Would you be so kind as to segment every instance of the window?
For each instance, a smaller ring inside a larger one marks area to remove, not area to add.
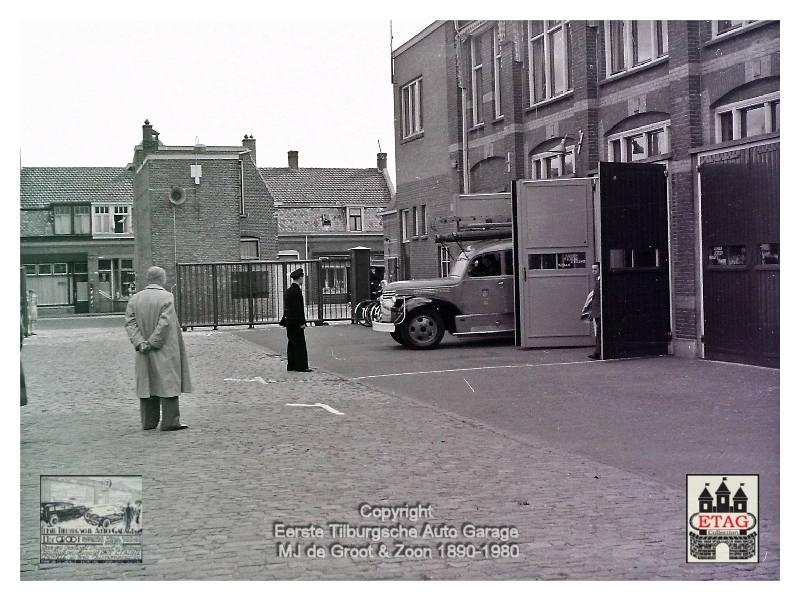
[[[451,257],[449,251],[449,249],[445,246],[440,246],[438,250],[439,256],[439,271],[440,277],[448,277],[450,274]]]
[[[558,96],[572,89],[571,68],[570,30],[568,21],[528,21],[528,62],[530,105]]]
[[[500,77],[501,71],[501,52],[498,27],[495,27],[492,31],[493,63],[493,75],[492,86],[494,109],[494,118],[499,120],[503,115],[501,101],[501,81]]]
[[[483,124],[483,111],[482,104],[483,90],[482,49],[481,39],[480,35],[476,35],[470,38],[471,89],[472,117],[472,126]]]
[[[426,205],[422,204],[419,208],[419,222],[418,227],[419,235],[424,236],[428,234],[427,226],[426,213]]]
[[[710,246],[708,249],[708,264],[711,266],[729,266],[746,265],[746,246],[742,245],[727,245],[725,246]]]
[[[90,206],[53,206],[54,220],[54,233],[57,235],[82,234],[87,234],[91,233],[90,226]]]
[[[500,252],[490,252],[472,259],[470,263],[470,268],[468,274],[471,277],[484,277],[497,276],[501,275],[501,259]]]
[[[768,133],[778,132],[780,125],[780,106],[779,93],[775,92],[753,99],[738,102],[719,107],[715,110],[716,141],[719,143],[753,136]]]
[[[412,237],[419,237],[419,221],[418,210],[415,205],[412,209],[412,216],[411,220],[412,230]]]
[[[570,253],[556,253],[528,254],[528,269],[533,270],[541,270],[586,269],[586,252],[572,252]]]
[[[610,76],[651,62],[668,54],[668,32],[667,21],[644,21],[607,21],[605,26],[606,38],[606,72]]]
[[[409,241],[409,209],[405,209],[401,211],[401,241],[405,242]]]
[[[299,260],[300,256],[299,251],[293,250],[282,250],[278,252],[278,260]]]
[[[72,234],[72,214],[71,207],[67,206],[53,206],[54,216],[54,231],[56,235],[68,234]]]
[[[741,29],[753,23],[757,23],[757,20],[721,20],[719,21],[712,21],[712,36],[715,37],[734,31]]]
[[[669,134],[669,120],[627,131],[623,133],[609,136],[608,143],[608,158],[613,162],[633,162],[668,153],[670,149]]]
[[[348,231],[358,232],[359,231],[363,231],[363,207],[347,207],[347,213]]]
[[[644,249],[610,249],[609,267],[612,269],[655,268],[661,267],[659,249],[646,248]]]
[[[422,113],[422,79],[420,78],[412,82],[401,88],[401,105],[402,133],[403,139],[423,132]]]
[[[565,153],[551,151],[534,155],[531,157],[531,175],[532,179],[551,179],[575,174],[574,151],[574,146],[568,146]]]
[[[241,260],[257,260],[259,257],[259,240],[255,238],[242,238],[240,241],[240,250]]]
[[[99,205],[94,207],[94,222],[93,224],[94,234],[107,234],[112,235],[129,234],[133,233],[129,209],[129,206],[119,205]]]

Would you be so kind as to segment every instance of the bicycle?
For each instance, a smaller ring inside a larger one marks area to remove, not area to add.
[[[379,300],[364,300],[357,305],[354,311],[353,316],[353,321],[366,327],[371,327],[374,320],[378,320],[381,308]]]

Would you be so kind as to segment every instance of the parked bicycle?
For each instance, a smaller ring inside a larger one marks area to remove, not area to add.
[[[366,327],[372,327],[372,321],[378,319],[381,309],[379,300],[366,300],[359,303],[354,310],[353,318],[354,322],[362,325]]]

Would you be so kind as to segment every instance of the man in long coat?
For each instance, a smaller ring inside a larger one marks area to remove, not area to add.
[[[161,411],[161,431],[170,431],[188,428],[180,422],[179,395],[191,391],[190,374],[181,329],[175,309],[173,295],[165,289],[166,273],[162,268],[154,266],[147,271],[147,287],[133,295],[128,303],[126,311],[126,331],[136,351],[135,362],[136,392],[140,400],[140,411],[143,430],[154,429],[158,424]]]
[[[304,329],[306,325],[305,308],[301,287],[304,274],[303,269],[299,268],[290,274],[292,282],[285,292],[284,299],[284,322],[286,329],[288,341],[287,346],[287,371],[312,372],[308,365],[308,360]]]

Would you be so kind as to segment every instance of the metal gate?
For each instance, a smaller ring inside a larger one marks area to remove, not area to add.
[[[668,216],[666,166],[658,164],[600,163],[600,227],[602,306],[602,334],[603,358],[607,359],[667,354],[670,340],[670,306],[668,244]]]
[[[701,204],[703,236],[704,357],[711,359],[779,367],[780,353],[779,253],[780,235],[779,149],[761,149],[764,157],[754,157],[758,162],[705,163],[701,165]]]
[[[306,318],[311,321],[350,320],[349,259],[333,260],[322,259],[310,261],[262,261],[227,263],[182,263],[177,265],[176,295],[180,322],[183,327],[242,325],[277,323],[282,318],[284,292],[290,283],[289,274],[301,266],[305,272],[303,291],[306,308]]]

